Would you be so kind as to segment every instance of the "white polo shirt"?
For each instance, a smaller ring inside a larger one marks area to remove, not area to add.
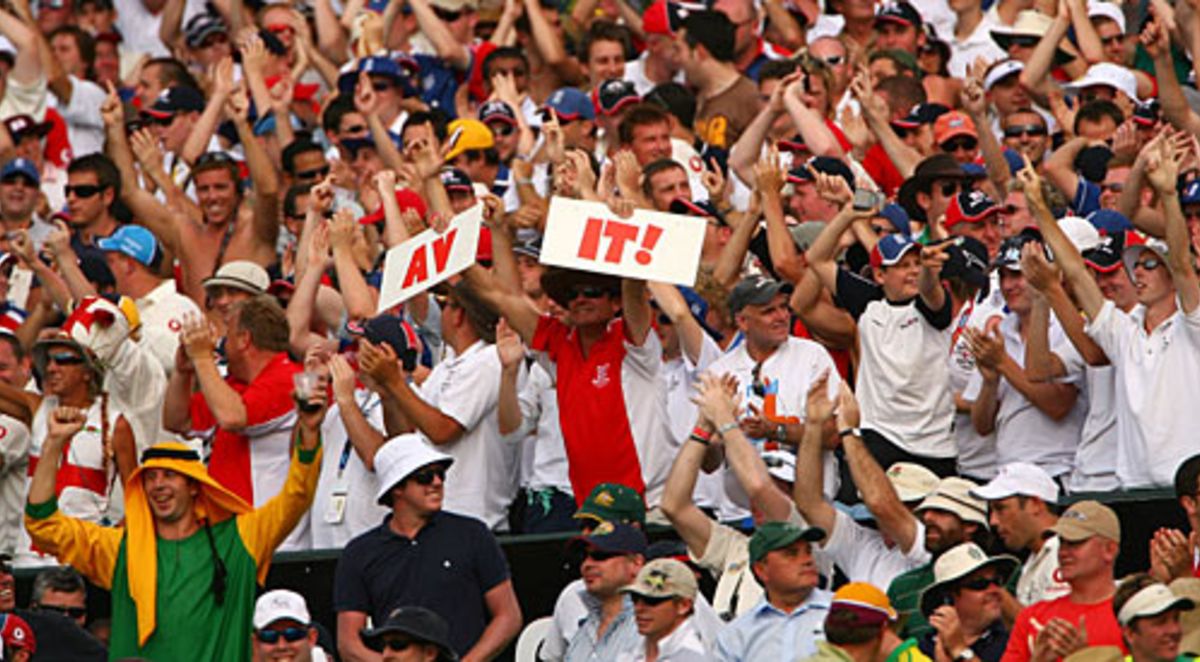
[[[550,376],[542,366],[536,362],[531,365],[518,394],[518,400],[523,420],[523,430],[532,430],[528,444],[523,447],[523,461],[528,462],[526,487],[535,490],[554,488],[568,495],[573,495],[568,473],[568,463],[560,426],[556,389]]]
[[[1112,365],[1100,366],[1088,366],[1083,366],[1088,400],[1088,411],[1082,427],[1080,441],[1076,453],[1073,470],[1068,480],[1067,486],[1070,492],[1110,491],[1121,488],[1116,473],[1116,464],[1118,449],[1118,439],[1116,396],[1116,372]]]
[[[1067,376],[1057,381],[1063,384],[1072,384],[1080,391],[1068,415],[1057,421],[1043,413],[1005,379],[1001,378],[996,395],[999,405],[996,411],[996,461],[1002,466],[1011,462],[1033,462],[1052,476],[1058,476],[1071,471],[1075,461],[1075,451],[1087,412],[1087,394],[1083,389],[1082,359],[1068,358],[1062,362],[1068,367]],[[1009,313],[1000,324],[1000,332],[1004,337],[1004,349],[1017,365],[1025,367],[1025,342],[1022,338],[1016,313]],[[1054,317],[1050,318],[1050,351],[1062,357],[1079,355]],[[983,378],[977,371],[962,396],[974,402],[983,386]]]
[[[1186,315],[1180,309],[1147,334],[1144,327],[1145,307],[1140,305],[1128,314],[1121,311],[1110,301],[1106,301],[1098,314],[1084,329],[1107,354],[1116,371],[1116,401],[1118,434],[1117,475],[1123,489],[1172,486],[1176,469],[1183,460],[1196,452],[1194,401],[1200,390],[1200,308]]]
[[[189,313],[200,315],[200,309],[194,300],[178,292],[173,279],[164,279],[158,286],[144,296],[135,300],[141,321],[142,327],[140,344],[162,365],[167,376],[174,372],[174,360],[179,343],[178,334],[181,328],[183,318]]]
[[[1070,593],[1070,586],[1058,576],[1059,565],[1058,558],[1060,540],[1056,535],[1046,539],[1039,551],[1030,555],[1021,566],[1015,596],[1020,603],[1027,606],[1041,601],[1056,599]]]
[[[499,431],[497,409],[502,366],[495,346],[479,340],[459,354],[439,362],[416,391],[421,398],[460,424],[465,431],[457,441],[435,447],[455,459],[446,476],[445,510],[478,518],[493,530],[504,527],[509,504],[515,496],[510,469],[516,466],[514,457],[520,447],[514,443],[506,443]]]
[[[995,287],[990,295],[979,301],[970,302],[965,305],[952,325],[952,345],[949,357],[948,370],[949,386],[952,394],[964,393],[973,375],[977,374],[976,364],[963,331],[968,328],[979,330],[985,329],[988,320],[995,316],[1003,317],[1003,301]],[[971,421],[970,412],[956,412],[954,416],[954,436],[958,451],[957,471],[961,475],[983,480],[994,478],[998,470],[995,433],[980,435],[975,429]]]
[[[756,362],[750,355],[744,342],[714,361],[707,370],[715,375],[731,374],[736,378],[744,410],[748,414],[751,406],[767,415],[773,412],[776,418],[793,417],[801,421],[805,420],[805,406],[809,387],[826,369],[829,374],[827,393],[831,400],[836,401],[840,380],[839,373],[828,352],[822,345],[810,340],[791,336],[762,362],[757,381],[754,376]],[[718,509],[718,518],[722,521],[732,521],[749,516],[749,499],[738,483],[732,471],[724,469],[725,498]],[[838,489],[836,460],[828,453],[825,460],[825,495],[831,499]],[[764,440],[751,440],[761,452]]]

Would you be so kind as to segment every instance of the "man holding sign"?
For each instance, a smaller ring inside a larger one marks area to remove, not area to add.
[[[645,282],[559,268],[548,269],[541,280],[545,292],[568,312],[569,325],[549,315],[541,316],[521,293],[506,291],[480,266],[465,271],[467,281],[484,301],[499,311],[530,347],[540,353],[539,358],[556,381],[561,427],[567,454],[570,480],[577,500],[590,493],[594,486],[604,481],[624,484],[644,494],[647,506],[657,506],[672,457],[666,405],[666,389],[661,376],[662,350],[657,336],[651,332],[651,309],[647,299]]]

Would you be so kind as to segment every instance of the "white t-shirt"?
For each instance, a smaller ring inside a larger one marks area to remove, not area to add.
[[[1082,426],[1080,442],[1076,451],[1074,467],[1067,485],[1070,492],[1110,491],[1120,489],[1120,483],[1116,474],[1116,461],[1118,452],[1116,394],[1116,374],[1113,366],[1083,366],[1088,400],[1088,412]]]
[[[1056,421],[1036,408],[1031,402],[1005,379],[1001,379],[997,392],[998,406],[995,423],[997,461],[1000,466],[1021,461],[1036,464],[1051,476],[1058,476],[1071,470],[1087,410],[1087,399],[1083,387],[1082,361],[1056,319],[1051,317],[1049,332],[1050,350],[1061,357],[1075,357],[1063,359],[1069,373],[1057,383],[1074,385],[1080,391],[1069,414]],[[1025,344],[1020,333],[1018,315],[1010,312],[999,325],[1009,357],[1019,366],[1024,366]],[[972,378],[963,397],[974,402],[983,384],[982,376],[977,372]]]
[[[951,56],[946,68],[951,77],[962,79],[966,77],[968,67],[974,64],[977,58],[981,58],[990,63],[1006,58],[1008,54],[991,38],[991,30],[998,27],[992,14],[985,13],[973,32],[964,39],[960,40],[955,37],[953,32],[947,33],[939,32],[939,36],[950,45]]]
[[[1177,465],[1196,452],[1194,399],[1200,391],[1200,307],[1188,314],[1178,310],[1149,333],[1144,330],[1145,307],[1139,305],[1130,313],[1123,313],[1110,301],[1106,301],[1097,316],[1086,327],[1087,332],[1107,354],[1116,371],[1116,391],[1118,438],[1117,475],[1123,489],[1172,486]]]
[[[532,431],[522,451],[528,464],[528,476],[525,486],[533,490],[554,488],[568,495],[573,495],[568,473],[568,464],[559,419],[557,393],[550,376],[540,364],[534,362],[528,370],[527,378],[521,386],[518,396],[523,422],[523,429]]]
[[[913,543],[907,553],[896,545],[888,547],[879,531],[860,524],[840,509],[836,509],[836,519],[834,527],[820,547],[829,555],[851,582],[868,582],[876,586],[885,587],[898,575],[928,563],[931,557],[924,545],[925,528],[920,519],[916,519],[916,531]]]
[[[0,414],[0,461],[4,462],[0,470],[0,552],[11,556],[15,554],[20,543],[20,532],[24,530],[23,520],[28,478],[27,473],[31,440],[29,428],[19,420],[5,414]]]
[[[461,425],[465,432],[456,441],[436,447],[455,459],[446,476],[445,501],[446,510],[480,519],[494,531],[506,524],[507,507],[514,497],[509,469],[516,466],[515,458],[519,445],[505,443],[499,431],[497,409],[502,368],[497,350],[481,339],[456,356],[447,358],[438,364],[417,391],[421,398]]]
[[[625,62],[624,79],[633,83],[638,96],[643,97],[659,84],[650,80],[645,73],[646,60],[649,56],[649,51],[644,51],[637,59]],[[673,78],[672,82],[686,85],[686,76],[681,68]]]
[[[378,525],[390,511],[375,501],[379,481],[375,473],[367,469],[349,440],[339,406],[335,404],[330,407],[322,426],[323,462],[312,506],[305,516],[310,519],[310,545],[312,549],[341,549],[352,539]],[[379,430],[384,428],[382,406],[378,395],[366,389],[358,389],[355,394],[356,403],[369,424]]]
[[[75,158],[103,151],[105,138],[105,126],[97,110],[105,100],[108,94],[100,86],[93,82],[69,76],[72,88],[70,102],[64,105],[53,93],[49,98],[49,105],[57,110],[67,125],[69,140],[73,157]]]
[[[879,285],[840,269],[837,275],[837,302],[856,318],[858,324],[860,359],[856,382],[858,399],[862,414],[861,427],[874,430],[905,451],[928,458],[953,458],[957,453],[953,434],[954,411],[946,358],[950,350],[951,333],[950,304],[948,293],[942,311],[929,311],[919,296],[904,302],[888,302]]]
[[[804,420],[808,388],[826,370],[829,374],[827,393],[831,400],[836,400],[841,378],[827,350],[819,344],[810,340],[789,336],[761,365],[757,381],[754,374],[756,363],[750,355],[744,342],[714,361],[708,371],[715,375],[731,374],[736,378],[744,409],[748,414],[751,406],[770,418]],[[733,521],[749,516],[749,498],[738,483],[733,471],[724,467],[725,498],[718,509],[718,520]],[[825,493],[830,499],[838,489],[836,461],[828,454],[825,461]],[[764,440],[751,440],[761,452]]]
[[[166,57],[172,55],[159,37],[162,12],[152,15],[141,0],[130,0],[119,3],[116,26],[123,39],[121,50],[133,53],[144,53],[154,57]],[[188,20],[195,14],[205,11],[204,0],[187,0],[181,25],[186,25]]]

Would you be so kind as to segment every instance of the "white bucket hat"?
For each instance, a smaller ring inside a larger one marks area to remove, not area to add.
[[[996,568],[1001,582],[1006,583],[1020,564],[1018,559],[1009,555],[1001,555],[990,557],[975,543],[967,542],[958,545],[943,553],[934,564],[934,572],[935,582],[923,591],[920,598],[920,611],[927,616],[943,604],[948,590],[958,581],[983,568],[991,566]]]
[[[455,461],[452,457],[436,450],[429,445],[417,433],[408,433],[389,439],[377,452],[374,459],[375,470],[379,480],[379,488],[376,495],[377,502],[385,506],[384,499],[398,483],[420,468],[433,463],[445,463],[447,467]]]

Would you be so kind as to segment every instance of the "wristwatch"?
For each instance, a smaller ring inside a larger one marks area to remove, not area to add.
[[[844,429],[838,432],[838,438],[841,439],[849,435],[857,437],[862,438],[862,432],[860,428],[854,427],[856,428],[850,428]]]
[[[977,656],[973,650],[969,647],[966,647],[963,651],[953,658],[955,662],[967,662],[971,660],[975,660]]]

